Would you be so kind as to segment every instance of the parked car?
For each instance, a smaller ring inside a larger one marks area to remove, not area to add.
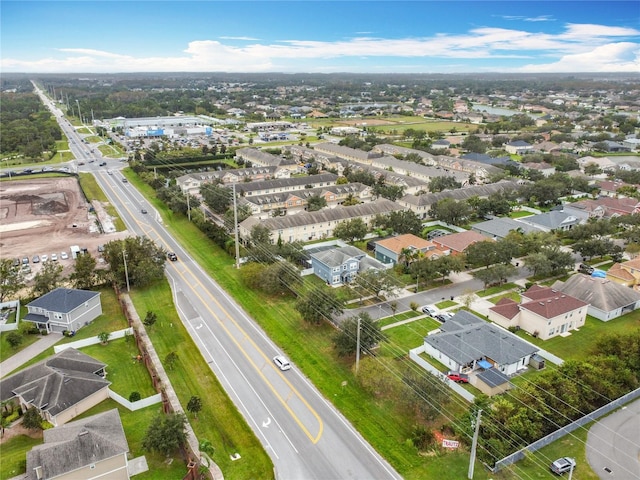
[[[291,366],[289,362],[285,357],[281,355],[278,355],[273,358],[273,361],[280,370],[284,371],[288,370],[292,367]]]
[[[12,266],[16,267],[19,266],[20,266],[21,262],[19,258],[15,258],[14,260],[13,258]]]
[[[52,253],[54,254],[51,254],[51,260],[53,261],[57,261],[58,259],[58,257],[56,253]]]
[[[469,379],[468,375],[452,371],[448,371],[446,375],[449,379],[457,383],[468,383]]]
[[[35,263],[39,263],[40,261],[40,257],[38,255],[34,255],[32,259],[32,262]]]
[[[22,264],[25,265],[29,264],[29,258],[27,257],[23,257],[22,260]]]
[[[104,252],[104,245],[98,245],[97,250],[99,252]]]
[[[581,274],[582,273],[589,275],[593,273],[595,269],[591,266],[587,264],[583,263],[581,263],[578,268],[578,270]]]
[[[42,256],[41,254],[41,260],[43,263],[47,261],[48,260],[48,256],[47,254],[43,254]]]
[[[454,314],[449,312],[443,312],[433,316],[435,319],[443,323],[450,319],[454,316]]]
[[[421,309],[423,313],[425,313],[430,316],[433,317],[438,313],[438,308],[434,305],[426,305],[421,308]]]
[[[568,457],[563,457],[558,459],[551,463],[550,468],[552,472],[558,475],[561,475],[575,468],[576,464],[575,459]]]
[[[68,252],[61,252],[60,258],[63,260],[65,260],[69,258],[68,254],[66,253]]]

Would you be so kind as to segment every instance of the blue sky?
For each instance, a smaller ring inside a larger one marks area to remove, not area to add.
[[[634,1],[419,1],[242,1],[14,1],[0,0],[0,72],[77,72],[100,73],[174,71],[211,72],[362,72],[385,73],[550,72],[640,72],[640,2]]]

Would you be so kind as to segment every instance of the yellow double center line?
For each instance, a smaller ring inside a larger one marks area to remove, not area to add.
[[[265,376],[260,367],[255,363],[236,338],[225,325],[222,319],[216,315],[210,307],[207,301],[194,289],[191,291],[201,300],[205,307],[251,364],[268,387],[278,399],[294,420],[311,441],[314,444],[320,440],[323,430],[323,423],[320,417],[317,413],[309,404],[306,400],[281,372],[272,367],[277,372],[287,385],[291,391],[301,402],[316,419],[318,423],[318,433],[314,436],[290,407],[287,400],[283,398]],[[246,338],[267,364],[271,365],[270,359],[257,345],[254,341],[217,300],[213,295],[209,294],[209,301],[215,303],[218,307],[226,316],[227,320],[231,322],[241,333],[243,338]],[[132,214],[130,210],[123,204],[123,208],[127,210],[146,234],[148,230],[152,231],[163,244],[164,248],[168,247],[162,239],[155,227],[149,224],[142,225]],[[189,274],[193,280],[190,284],[196,284],[202,287],[203,290],[208,292],[208,290],[185,263],[180,264]],[[175,270],[182,279],[187,282],[185,275],[176,268]],[[113,189],[111,190],[117,198],[118,196]]]

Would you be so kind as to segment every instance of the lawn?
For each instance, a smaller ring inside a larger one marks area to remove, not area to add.
[[[21,334],[22,338],[22,342],[18,347],[14,348],[9,345],[6,340],[7,335],[11,332],[2,332],[0,335],[0,362],[4,361],[16,353],[27,347],[37,341],[41,335]]]
[[[423,314],[418,312],[411,310],[405,312],[399,313],[395,315],[379,319],[377,323],[381,328],[386,326],[392,324],[413,318],[414,318],[419,316]]]
[[[387,329],[383,332],[387,336],[388,342],[381,343],[381,351],[383,355],[387,355],[393,357],[408,355],[409,350],[418,347],[424,343],[424,338],[429,332],[439,328],[441,323],[429,317],[425,317],[409,323]]]
[[[494,304],[497,304],[501,299],[505,298],[509,298],[517,302],[518,303],[520,303],[521,299],[521,295],[519,293],[515,292],[508,292],[508,293],[500,295],[495,296],[488,299],[488,301]]]
[[[214,375],[176,313],[168,283],[163,281],[143,291],[137,290],[130,292],[137,311],[141,315],[148,311],[154,311],[158,317],[156,322],[147,332],[160,359],[164,360],[170,352],[177,352],[178,360],[172,370],[166,371],[184,409],[193,394],[203,399],[203,405],[196,421],[190,416],[191,425],[199,440],[207,439],[215,446],[215,453],[213,459],[223,471],[226,479],[273,478],[273,465],[259,442]],[[231,461],[229,456],[237,452],[243,457],[236,461]]]
[[[152,385],[152,381],[146,366],[135,358],[140,354],[133,336],[128,336],[124,338],[109,341],[107,345],[98,344],[81,348],[82,352],[106,364],[107,378],[112,383],[110,389],[128,399],[130,394],[135,391],[139,392],[142,398],[157,394]]]
[[[531,216],[534,214],[532,213],[527,211],[521,210],[517,211],[511,211],[508,216],[513,219],[526,217]]]
[[[565,337],[557,336],[545,341],[535,338],[521,330],[517,334],[528,341],[566,360],[578,360],[585,359],[585,355],[592,351],[597,341],[604,335],[609,333],[614,334],[623,334],[629,332],[630,330],[640,328],[640,309],[607,322],[603,322],[589,315],[588,315],[584,326],[577,331],[572,331],[570,336]]]
[[[497,286],[478,291],[475,293],[480,297],[486,297],[492,295],[509,290],[513,290],[519,288],[517,284],[511,283],[507,283],[502,285]]]
[[[42,444],[42,439],[36,439],[23,435],[19,435],[8,440],[0,445],[0,449],[2,458],[0,462],[0,480],[6,480],[26,472],[26,452],[36,445]]]

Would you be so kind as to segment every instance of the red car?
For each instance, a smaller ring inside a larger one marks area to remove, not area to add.
[[[455,382],[460,383],[468,383],[469,379],[468,375],[456,372],[450,371],[446,374],[446,377]]]

